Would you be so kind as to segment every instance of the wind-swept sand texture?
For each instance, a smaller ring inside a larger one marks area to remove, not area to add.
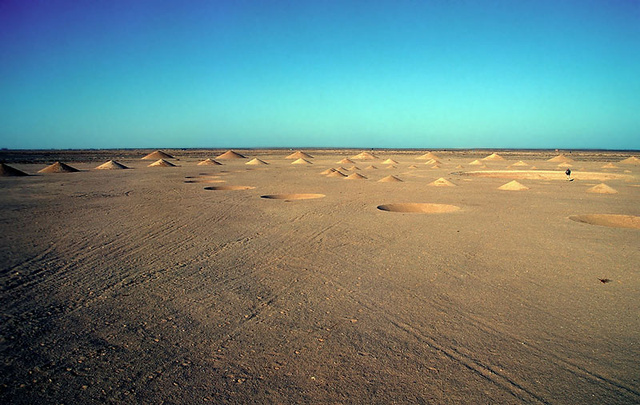
[[[202,166],[206,166],[211,165],[209,166],[214,166],[223,165],[220,163],[213,159],[208,158],[198,163],[197,165]]]
[[[354,173],[345,177],[345,180],[365,180],[368,178],[358,173]]]
[[[599,184],[588,189],[587,188],[587,192],[593,193],[604,194],[616,194],[619,192],[618,191],[604,183]]]
[[[496,153],[493,153],[483,158],[482,159],[482,160],[493,161],[501,161],[505,160],[503,157]]]
[[[373,160],[378,159],[378,157],[371,153],[367,152],[362,152],[350,158],[353,160]]]
[[[497,188],[500,190],[513,191],[518,191],[529,190],[529,187],[527,187],[515,180],[512,181],[507,183]]]
[[[396,203],[392,204],[385,204],[377,207],[379,210],[392,212],[411,213],[425,213],[429,214],[448,213],[457,211],[461,208],[453,205],[445,204],[421,203]]]
[[[560,154],[556,156],[547,160],[549,162],[573,162],[574,160],[562,154]]]
[[[148,167],[175,167],[177,166],[172,163],[163,159],[160,159],[148,165]]]
[[[247,165],[268,165],[268,163],[260,159],[256,158],[253,159],[245,163]]]
[[[221,160],[244,159],[247,158],[243,155],[239,153],[232,150],[229,150],[220,155],[216,157],[216,159]]]
[[[75,168],[64,163],[58,161],[38,171],[38,173],[64,173],[79,172],[79,170]]]
[[[442,151],[443,168],[433,170],[421,164],[401,184],[372,181],[404,170],[374,170],[368,181],[343,181],[318,175],[344,157],[361,151],[314,150],[314,166],[290,166],[282,150],[253,150],[251,155],[272,163],[267,166],[244,166],[247,160],[227,161],[220,167],[196,165],[216,152],[181,150],[182,166],[164,170],[147,168],[140,151],[0,151],[1,161],[32,174],[49,162],[64,161],[83,171],[72,175],[45,175],[0,179],[0,359],[0,404],[50,404],[168,403],[273,404],[323,403],[366,404],[416,403],[443,404],[640,404],[638,369],[640,362],[640,272],[640,228],[594,226],[602,217],[571,220],[570,216],[613,214],[640,217],[640,166],[624,166],[630,173],[604,181],[568,180],[561,169],[558,180],[499,178],[452,174],[457,166],[488,154],[481,151]],[[572,155],[586,170],[574,173],[602,173],[601,165],[626,159],[631,153],[608,151],[573,151]],[[509,163],[523,160],[544,169],[557,165],[546,161],[554,151],[499,151]],[[107,172],[90,169],[116,155],[118,161],[139,171]],[[409,164],[423,152],[382,150],[379,155]],[[620,192],[612,195],[588,194],[586,189],[603,181]],[[496,187],[515,179],[532,189],[521,192],[499,191]],[[419,203],[461,207],[456,211],[436,213]],[[228,182],[220,184],[184,184],[185,180],[214,180],[213,173]],[[459,187],[435,188],[427,185],[441,176]],[[203,189],[223,184],[255,187],[236,191]],[[326,197],[295,200],[302,193],[322,194]],[[494,161],[495,172],[508,164]]]
[[[160,150],[157,150],[141,158],[141,160],[150,160],[169,159],[175,159],[174,157]]]
[[[402,182],[404,181],[395,176],[391,175],[387,176],[382,178],[383,179],[378,180],[378,182]]]
[[[309,165],[313,164],[309,161],[305,159],[301,158],[298,159],[290,163],[292,164],[299,165]]]
[[[618,228],[623,228],[640,229],[640,216],[607,214],[587,214],[585,215],[574,215],[569,217],[571,220],[588,224],[595,225]]]
[[[434,181],[428,184],[429,186],[444,187],[455,187],[456,185],[446,179],[441,177]]]
[[[118,162],[113,160],[110,160],[100,165],[95,168],[97,170],[120,170],[129,169],[128,167]]]
[[[0,176],[5,177],[13,177],[24,176],[28,176],[28,174],[15,168],[10,166],[3,163],[0,163]]]
[[[313,156],[301,151],[297,151],[293,153],[284,158],[286,159],[313,159]]]

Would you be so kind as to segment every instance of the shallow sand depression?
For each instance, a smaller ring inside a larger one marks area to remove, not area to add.
[[[612,214],[586,214],[584,215],[573,215],[568,218],[572,220],[578,222],[595,225],[618,228],[623,228],[640,229],[640,216]]]
[[[260,197],[264,199],[287,200],[300,200],[313,199],[322,198],[326,196],[323,194],[306,193],[308,194],[281,194],[263,195]]]
[[[423,213],[427,214],[448,213],[460,210],[460,207],[454,205],[426,203],[394,203],[381,205],[376,208],[382,211],[406,213]]]
[[[255,189],[255,187],[249,186],[224,185],[220,186],[212,186],[204,187],[205,190],[220,191],[246,190]]]

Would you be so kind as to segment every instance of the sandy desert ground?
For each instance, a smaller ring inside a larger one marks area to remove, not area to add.
[[[483,160],[491,151],[435,151],[436,160],[418,159],[426,151],[374,151],[378,159],[342,161],[362,151],[313,150],[305,165],[284,158],[293,151],[240,151],[247,159],[217,160],[223,165],[197,165],[206,158],[214,158],[223,151],[166,151],[179,159],[166,159],[176,167],[147,167],[152,161],[139,159],[150,151],[100,151],[2,152],[0,157],[13,167],[33,175],[58,159],[81,172],[47,173],[23,177],[0,177],[0,403],[338,403],[611,404],[640,403],[640,165],[620,162],[633,154],[620,152],[573,152],[570,162],[547,161],[559,153],[551,151],[497,151],[504,160]],[[94,170],[113,158],[131,170]],[[571,164],[574,181],[567,181],[564,171]],[[391,174],[402,181],[378,182]]]

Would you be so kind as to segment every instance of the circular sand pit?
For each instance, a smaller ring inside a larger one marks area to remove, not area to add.
[[[578,222],[594,225],[619,228],[623,228],[640,229],[640,217],[631,215],[603,214],[588,214],[584,215],[578,215],[570,216],[569,219]]]
[[[396,203],[394,204],[386,204],[378,206],[377,209],[390,212],[413,213],[424,213],[428,214],[437,213],[447,213],[457,211],[461,208],[453,205],[443,204],[421,203]]]
[[[276,194],[272,195],[263,195],[260,197],[266,199],[289,200],[298,200],[311,199],[322,198],[326,196],[323,194]]]
[[[253,189],[256,187],[248,186],[239,186],[227,185],[224,185],[220,186],[212,186],[204,187],[205,190],[221,191],[234,190],[246,190]]]
[[[482,171],[475,171],[457,172],[453,174],[465,176],[478,177],[497,178],[535,180],[566,180],[567,177],[564,171],[540,170],[486,170]],[[573,171],[571,177],[580,180],[598,180],[602,181],[606,180],[631,178],[627,175],[611,173],[591,172]]]

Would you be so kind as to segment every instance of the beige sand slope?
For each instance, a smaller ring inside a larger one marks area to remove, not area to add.
[[[353,165],[351,166],[345,169],[348,171],[360,170],[361,169],[357,166]]]
[[[300,159],[313,159],[313,156],[302,151],[297,151],[293,153],[284,158],[287,159],[293,159],[291,160]]]
[[[174,159],[174,157],[160,150],[157,150],[141,158],[141,160],[150,160],[169,159]]]
[[[347,180],[365,180],[368,178],[358,173],[354,173],[344,178]]]
[[[423,160],[436,160],[440,159],[439,157],[431,152],[428,152],[424,154],[416,158],[416,159]]]
[[[530,166],[527,163],[521,160],[513,164],[511,165],[513,166],[519,166],[523,167]]]
[[[444,187],[455,187],[456,185],[446,179],[441,177],[434,181],[428,184],[429,186]]]
[[[64,173],[79,172],[79,170],[63,163],[59,162],[55,162],[55,163],[42,169],[37,172],[40,173]]]
[[[377,170],[378,168],[376,166],[372,165],[369,165],[363,169],[368,170]]]
[[[380,182],[402,182],[404,181],[395,176],[391,175],[389,175],[377,181]]]
[[[371,160],[378,159],[378,157],[368,152],[363,152],[351,157],[351,159],[356,160]]]
[[[256,158],[253,159],[245,163],[247,165],[268,165],[268,163],[260,159]]]
[[[0,163],[0,176],[3,177],[11,177],[24,176],[28,176],[28,174],[3,163]]]
[[[394,160],[389,158],[382,162],[382,164],[393,164],[391,165],[395,164],[398,164],[398,162]]]
[[[352,164],[356,163],[352,160],[348,158],[343,158],[343,159],[335,163],[341,164],[345,164],[344,165],[348,164]]]
[[[220,155],[215,158],[218,159],[225,160],[238,159],[243,159],[247,158],[243,155],[232,150],[229,150]]]
[[[634,156],[629,157],[619,162],[620,163],[634,165],[640,165],[640,159]]]
[[[334,171],[330,173],[325,177],[338,178],[343,178],[347,176],[339,170],[334,170]]]
[[[148,165],[148,167],[175,167],[175,165],[174,164],[163,159],[160,159]]]
[[[202,161],[197,164],[198,166],[215,165],[222,165],[221,163],[209,158],[206,159]]]
[[[327,169],[320,173],[322,175],[328,175],[334,172],[336,172],[336,169],[330,168],[328,169]]]
[[[484,165],[482,164],[484,163],[479,160],[475,160],[471,162],[470,161],[469,165],[478,166]]]
[[[523,185],[517,181],[515,180],[514,180],[499,187],[498,188],[499,190],[514,191],[518,191],[529,190],[529,188]]]
[[[561,154],[547,160],[549,162],[573,162],[574,160],[568,157],[563,154]]]
[[[129,169],[128,167],[118,162],[113,160],[110,160],[100,165],[95,168],[97,170],[118,170]]]
[[[436,164],[438,165],[442,163],[438,160],[434,159],[431,159],[424,163],[427,165],[436,165]]]
[[[298,165],[311,165],[312,163],[306,159],[300,158],[291,163],[291,164]]]
[[[616,194],[619,192],[618,191],[609,186],[604,183],[599,184],[588,189],[587,188],[587,192],[591,193],[606,194]]]
[[[482,159],[482,160],[491,161],[501,161],[505,160],[503,157],[496,153],[493,153],[483,158]]]

